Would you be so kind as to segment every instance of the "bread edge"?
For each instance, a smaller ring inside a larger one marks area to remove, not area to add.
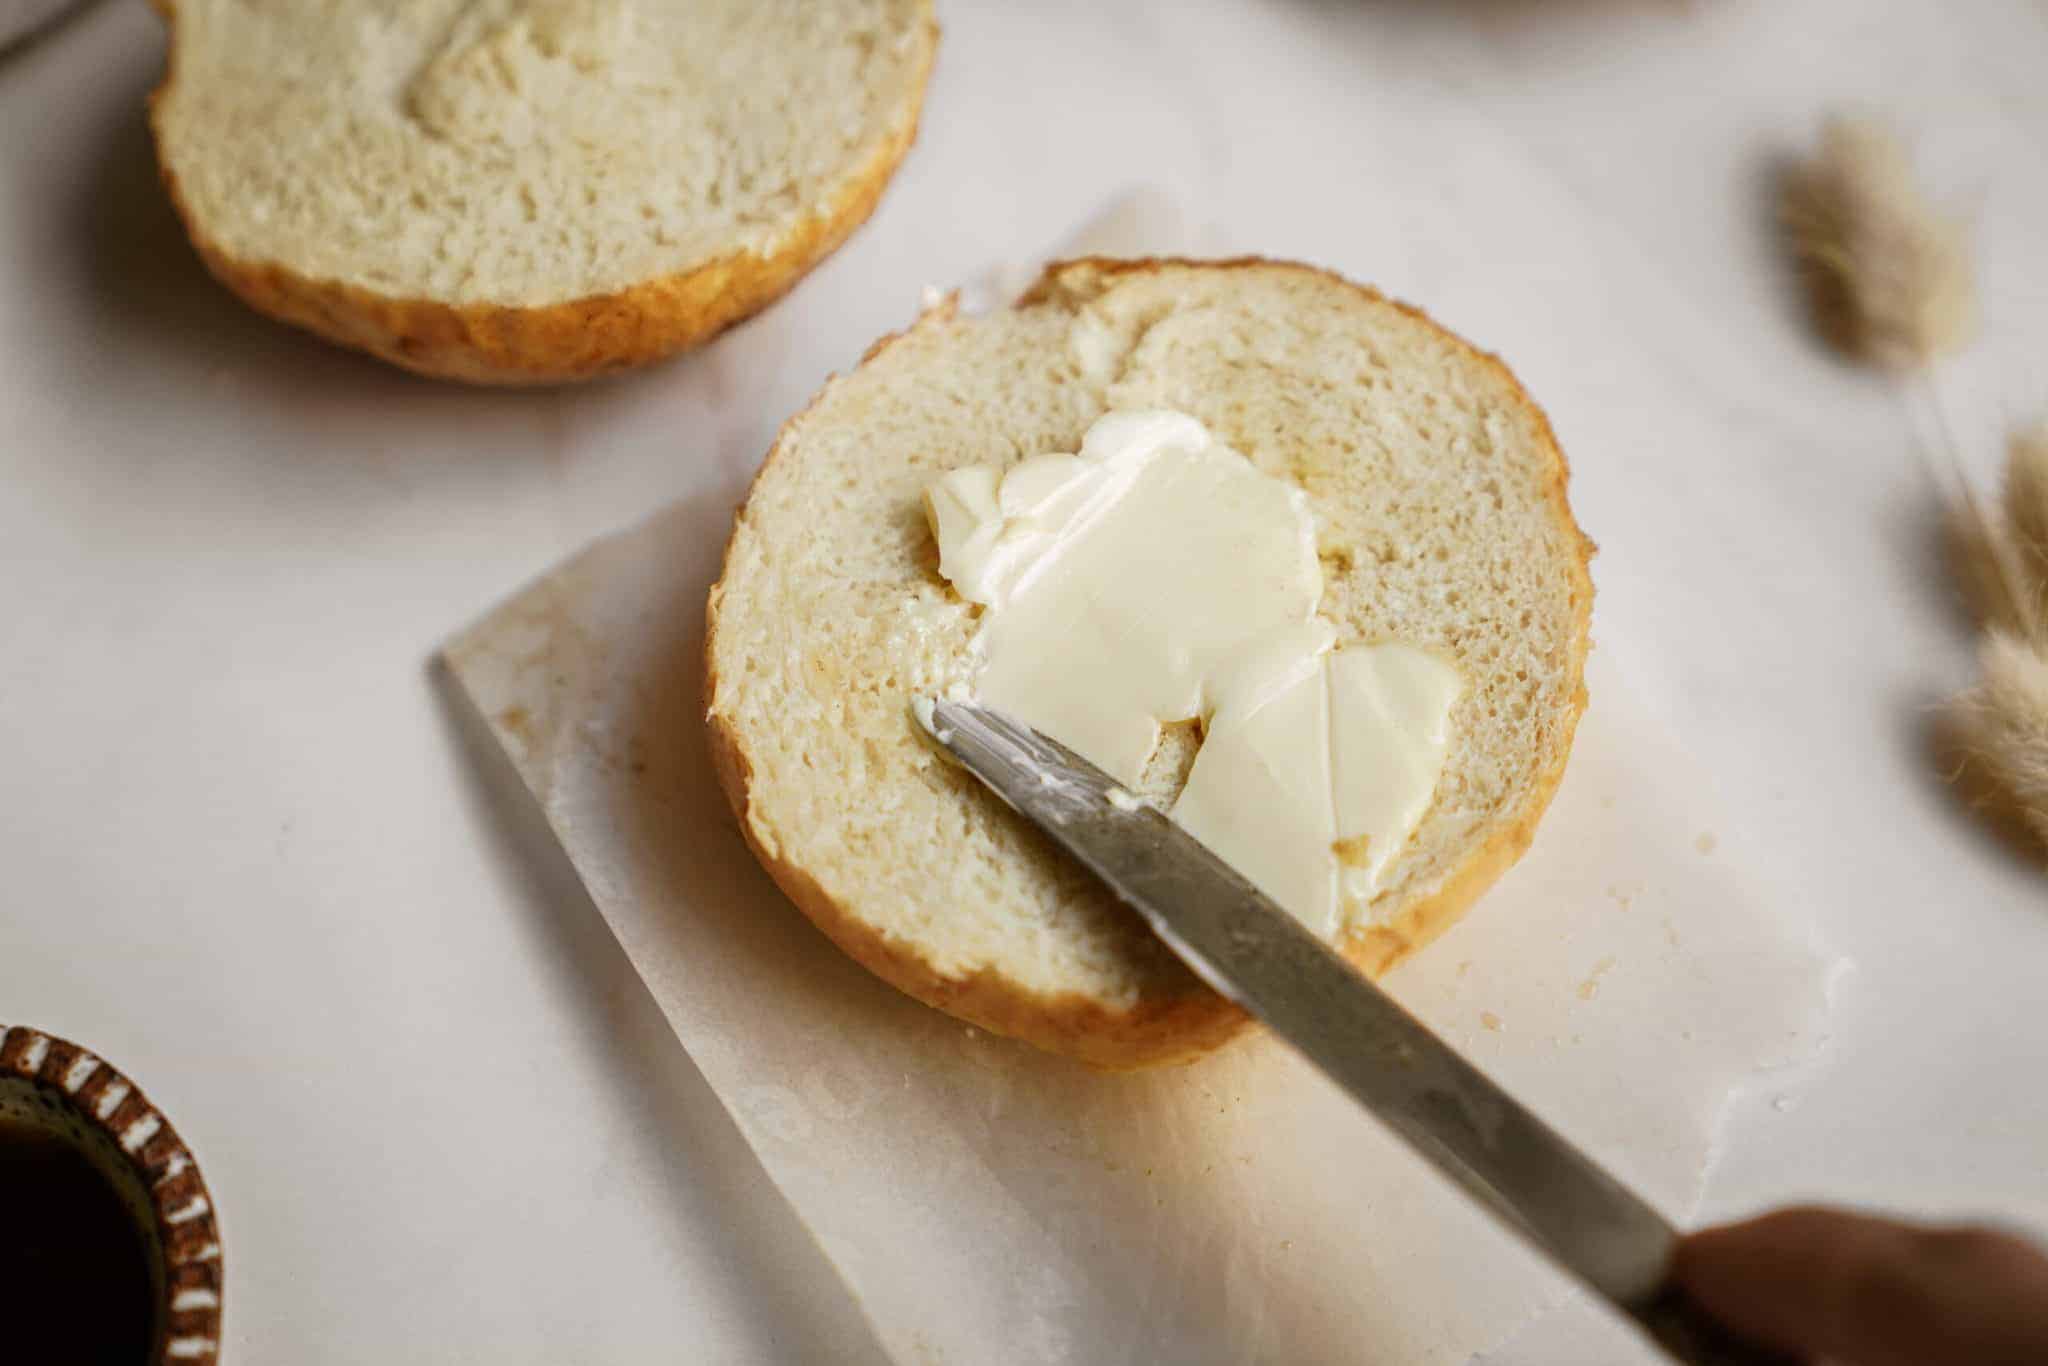
[[[193,246],[212,275],[257,312],[424,376],[490,386],[544,385],[584,379],[653,362],[706,342],[775,302],[842,245],[870,216],[916,137],[940,31],[930,4],[925,3],[915,88],[905,111],[869,159],[830,202],[808,217],[766,255],[743,251],[611,292],[540,306],[462,305],[387,295],[341,281],[307,277],[278,262],[237,259],[211,240],[183,196],[166,154],[159,113],[176,80],[179,44],[176,0],[152,0],[169,29],[164,77],[149,98],[149,121],[162,183]]]
[[[948,976],[908,944],[893,940],[837,902],[807,871],[782,857],[752,819],[752,768],[731,725],[715,708],[718,681],[715,657],[719,613],[732,546],[753,493],[751,486],[736,514],[721,569],[707,600],[704,693],[711,754],[718,779],[749,846],[779,888],[835,945],[884,981],[926,1004],[983,1028],[1099,1068],[1121,1070],[1192,1061],[1237,1036],[1250,1021],[1242,1010],[1203,986],[1191,994],[1118,1011],[1079,994],[1046,995],[985,967],[966,977]],[[1407,908],[1389,924],[1347,930],[1338,946],[1348,959],[1377,979],[1447,930],[1526,851],[1564,773],[1587,698],[1584,676],[1593,593],[1589,564],[1596,547],[1577,525],[1566,496],[1570,470],[1547,415],[1498,356],[1475,347],[1418,309],[1322,267],[1249,255],[1213,261],[1174,257],[1124,259],[1088,257],[1050,263],[1012,307],[1044,303],[1069,271],[1090,270],[1111,278],[1175,268],[1277,268],[1310,274],[1397,309],[1449,340],[1471,358],[1494,370],[1533,417],[1553,469],[1545,490],[1553,513],[1579,551],[1573,558],[1572,700],[1558,757],[1537,778],[1520,811],[1445,879],[1434,893]],[[859,359],[862,366],[926,323],[951,319],[956,301],[950,297],[920,314],[910,327],[877,340]],[[785,448],[787,437],[838,382],[835,376],[797,413],[784,423],[754,479],[756,485]]]

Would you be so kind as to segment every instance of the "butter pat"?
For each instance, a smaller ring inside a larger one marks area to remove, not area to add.
[[[1326,661],[1333,803],[1333,837],[1343,899],[1365,902],[1378,890],[1386,870],[1430,806],[1450,741],[1450,713],[1464,687],[1456,668],[1436,655],[1404,645],[1386,644],[1337,650]]]
[[[1269,644],[1253,651],[1257,665],[1226,677],[1206,718],[1205,739],[1172,816],[1264,892],[1327,935],[1344,923],[1347,909],[1368,906],[1389,867],[1430,805],[1449,740],[1449,714],[1463,688],[1457,670],[1436,656],[1404,645],[1389,644],[1291,656]]]
[[[1278,625],[1308,623],[1321,593],[1321,579],[1305,497],[1296,488],[1261,475],[1243,456],[1214,441],[1199,421],[1180,413],[1156,411],[1109,414],[1092,425],[1078,453],[1027,458],[1001,475],[978,467],[946,474],[927,493],[928,514],[940,548],[940,569],[965,599],[989,607],[979,639],[983,663],[975,683],[980,700],[1062,740],[1126,785],[1137,783],[1158,740],[1161,721],[1192,719],[1201,705],[1203,682],[1246,642]]]
[[[1337,931],[1346,903],[1366,904],[1430,803],[1448,741],[1448,716],[1462,686],[1450,664],[1398,644],[1333,650],[1334,632],[1315,616],[1323,588],[1312,516],[1302,490],[1264,474],[1185,413],[1154,410],[1110,413],[1091,426],[1078,453],[1037,455],[1002,471],[980,466],[948,473],[926,489],[926,507],[944,575],[964,598],[984,607],[974,685],[980,701],[1061,740],[1128,786],[1139,782],[1165,723],[1202,718],[1204,742],[1172,816],[1268,894],[1326,935]]]
[[[1333,925],[1336,869],[1325,661],[1315,644],[1328,645],[1328,629],[1318,633],[1292,629],[1249,648],[1219,680],[1205,718],[1204,740],[1171,817],[1262,890],[1317,930],[1328,933]]]

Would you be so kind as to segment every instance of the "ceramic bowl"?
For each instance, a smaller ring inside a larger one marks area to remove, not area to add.
[[[147,1366],[205,1366],[218,1360],[221,1331],[223,1268],[221,1242],[214,1207],[197,1163],[167,1119],[120,1071],[86,1049],[44,1032],[17,1026],[0,1028],[0,1117],[61,1138],[83,1152],[127,1205],[141,1234],[155,1308],[155,1345]]]

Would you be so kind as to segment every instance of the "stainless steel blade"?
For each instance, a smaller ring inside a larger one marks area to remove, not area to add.
[[[1465,1191],[1589,1287],[1643,1325],[1681,1359],[1698,1362],[1762,1362],[1775,1358],[1733,1342],[1696,1316],[1666,1285],[1677,1234],[1665,1219],[1457,1054],[1314,934],[1156,809],[1126,799],[1109,776],[1049,737],[991,711],[961,703],[935,702],[931,715],[932,733],[960,762],[1106,882],[1205,981],[1273,1029]]]

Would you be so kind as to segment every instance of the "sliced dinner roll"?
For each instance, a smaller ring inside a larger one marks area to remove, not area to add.
[[[832,382],[782,430],[737,520],[709,609],[707,717],[720,776],[750,844],[786,894],[844,950],[905,992],[970,1022],[1101,1066],[1124,1067],[1188,1058],[1230,1037],[1244,1018],[1186,970],[1093,880],[934,748],[913,717],[912,698],[972,686],[978,613],[941,576],[921,496],[941,472],[1071,450],[1105,410],[1167,408],[1192,414],[1261,469],[1307,492],[1325,584],[1321,611],[1342,644],[1403,641],[1453,660],[1465,681],[1434,800],[1369,904],[1351,909],[1340,946],[1375,975],[1442,932],[1525,848],[1563,771],[1581,707],[1591,599],[1588,543],[1566,503],[1566,467],[1544,416],[1505,367],[1411,309],[1321,270],[1281,262],[1094,261],[1054,265],[1016,307],[973,318],[937,306]],[[1169,728],[1147,771],[1148,795],[1171,800],[1200,740],[1187,725]]]
[[[158,0],[170,25],[168,72],[151,105],[161,172],[195,245],[213,273],[258,310],[424,374],[490,384],[551,383],[648,362],[703,341],[779,297],[867,218],[914,135],[937,35],[929,0],[359,0]]]

